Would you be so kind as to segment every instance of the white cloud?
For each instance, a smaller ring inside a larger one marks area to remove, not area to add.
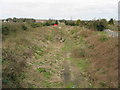
[[[2,16],[0,18],[15,17],[25,17],[42,18],[70,18],[71,16],[75,19],[79,18],[81,19],[85,19],[102,18],[107,18],[107,19],[112,17],[113,18],[117,19],[118,15],[118,1],[120,0],[2,0],[1,4],[0,2],[0,6],[2,9]]]

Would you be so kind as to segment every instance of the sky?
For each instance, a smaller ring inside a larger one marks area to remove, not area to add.
[[[14,17],[21,18],[27,18],[44,19],[76,19],[89,20],[105,18],[106,19],[115,18],[113,19],[118,19],[118,4],[119,0],[2,0],[0,3],[0,18],[10,18]]]

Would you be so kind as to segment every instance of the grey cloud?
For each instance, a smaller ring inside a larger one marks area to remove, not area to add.
[[[71,15],[74,19],[78,18],[85,19],[102,18],[103,17],[108,18],[112,17],[117,19],[117,4],[118,0],[3,0],[3,1],[0,6],[2,7],[2,16],[0,18],[15,17],[13,16],[20,17],[26,17],[43,18],[69,18]]]

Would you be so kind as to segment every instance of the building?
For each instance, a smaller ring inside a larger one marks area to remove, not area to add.
[[[44,23],[48,21],[49,20],[36,20],[36,23]]]

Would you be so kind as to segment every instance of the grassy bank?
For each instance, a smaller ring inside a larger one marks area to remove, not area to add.
[[[3,42],[3,61],[2,59],[3,65],[3,87],[6,88],[75,88],[91,88],[89,87],[98,88],[107,88],[111,87],[113,88],[118,86],[117,81],[117,70],[118,72],[117,65],[117,59],[118,54],[117,49],[118,47],[117,38],[108,36],[107,34],[103,32],[95,31],[78,26],[72,26],[60,25],[55,27],[53,26],[47,26],[32,28],[30,24],[24,23],[12,23],[8,25],[4,25]],[[5,28],[8,27],[8,30]]]

